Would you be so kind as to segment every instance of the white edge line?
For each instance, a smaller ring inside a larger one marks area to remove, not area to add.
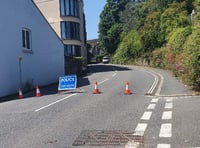
[[[49,107],[55,104],[67,99],[73,96],[77,95],[77,93],[73,94],[72,94],[66,97],[51,103],[36,110],[34,111],[37,112],[44,109]]]

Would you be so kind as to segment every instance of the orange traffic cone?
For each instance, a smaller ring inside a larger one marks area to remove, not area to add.
[[[36,87],[36,97],[42,96],[41,95],[40,90],[38,84]]]
[[[19,88],[19,94],[18,98],[21,99],[23,98],[22,90]]]
[[[100,92],[98,88],[98,82],[95,82],[95,87],[93,93],[94,94],[99,94]]]
[[[129,88],[129,82],[126,82],[126,89],[124,93],[126,95],[130,95],[131,93],[130,89]]]

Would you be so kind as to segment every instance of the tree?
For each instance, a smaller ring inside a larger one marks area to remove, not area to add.
[[[102,47],[106,50],[108,54],[113,54],[117,48],[118,45],[120,40],[120,32],[122,32],[121,23],[119,17],[120,12],[124,10],[125,9],[125,5],[131,0],[107,0],[107,3],[104,8],[101,14],[100,14],[99,33],[99,40]]]
[[[114,62],[122,64],[124,64],[131,60],[133,60],[139,57],[140,57],[143,52],[143,46],[141,42],[140,37],[137,31],[135,30],[131,30],[129,33],[125,34],[124,35],[123,39],[118,48],[113,58]]]
[[[165,9],[161,16],[161,22],[160,26],[161,28],[161,32],[165,35],[165,39],[167,39],[169,34],[175,29],[181,27],[185,27],[189,25],[188,16],[187,17],[186,3],[179,3],[175,2],[171,4],[169,8]]]

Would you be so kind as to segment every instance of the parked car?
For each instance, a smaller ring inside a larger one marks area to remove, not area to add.
[[[105,64],[110,62],[110,58],[106,56],[102,58],[102,63],[106,63]]]

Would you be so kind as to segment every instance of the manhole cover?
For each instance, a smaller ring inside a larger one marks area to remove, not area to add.
[[[127,131],[117,130],[85,130],[81,132],[81,133],[76,139],[73,144],[73,146],[124,146],[128,144],[132,143],[132,145],[138,145],[134,147],[131,148],[142,148],[144,145],[144,137],[142,136],[136,135],[132,135],[135,134]],[[133,144],[134,143],[136,144]]]

